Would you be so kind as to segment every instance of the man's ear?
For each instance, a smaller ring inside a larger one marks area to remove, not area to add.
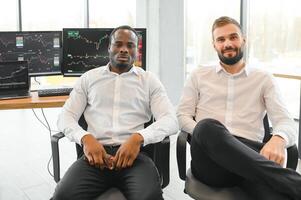
[[[216,46],[215,45],[214,40],[212,40],[212,44],[215,50],[216,50]]]

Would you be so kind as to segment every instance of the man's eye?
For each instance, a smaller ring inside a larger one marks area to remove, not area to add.
[[[135,45],[133,44],[128,44],[127,47],[133,49],[131,48],[135,48]]]

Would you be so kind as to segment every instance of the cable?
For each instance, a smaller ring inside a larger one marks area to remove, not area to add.
[[[51,128],[46,117],[44,113],[43,108],[41,108],[42,114],[45,120],[46,124],[38,117],[33,108],[32,110],[36,118],[44,127],[48,129],[50,138],[51,138],[52,134],[52,131],[56,132],[60,132],[59,131],[53,130],[51,130]],[[48,161],[47,166],[47,170],[50,175],[50,176],[54,177],[53,173],[51,173],[50,168],[50,163],[52,159],[52,153]],[[34,77],[34,81],[38,83],[40,85],[41,83],[35,78],[37,77]]]
[[[52,133],[53,132],[60,132],[56,130],[52,130],[48,121],[44,112],[43,108],[41,108],[41,111],[44,119],[46,123],[46,124],[39,118],[33,108],[32,110],[35,116],[38,120],[49,132],[49,136],[51,139]],[[54,177],[53,173],[50,170],[50,165],[52,158],[52,153],[48,161],[47,166],[47,170],[50,175],[50,176]]]
[[[33,108],[32,110],[37,120],[48,130],[49,130],[50,125],[49,127],[39,118]],[[51,132],[56,132],[57,133],[61,131],[56,130],[51,130]],[[45,120],[45,117],[44,118]]]
[[[47,119],[44,112],[43,108],[41,108],[41,111],[43,116],[48,128],[49,132],[49,133],[50,139],[52,135],[52,131]],[[53,173],[51,173],[50,168],[50,163],[52,159],[52,153],[47,164],[47,170],[50,175],[50,176],[54,177]]]
[[[48,128],[49,132],[49,133],[50,139],[52,135],[52,131],[47,119],[44,112],[43,108],[41,108],[41,111],[43,116]],[[54,177],[53,173],[51,173],[50,168],[50,163],[52,159],[52,153],[47,164],[47,170],[50,175],[50,176]]]
[[[40,83],[36,78],[37,77],[34,77],[34,81],[38,83],[40,85],[41,85],[41,81]]]
[[[52,134],[51,133],[52,131],[47,119],[44,113],[43,107],[42,109],[41,107],[41,111],[47,125],[48,131],[49,129],[50,136],[50,138]]]
[[[52,153],[47,164],[47,170],[51,177],[54,177],[53,173],[50,171],[50,163],[52,159]]]
[[[48,128],[49,132],[49,137],[50,139],[52,134],[51,133],[51,128],[45,115],[43,108],[41,108],[42,113]],[[53,173],[51,173],[50,168],[50,163],[52,159],[52,153],[48,161],[47,166],[47,170],[50,175],[50,176],[54,177]]]
[[[60,132],[56,130],[52,130],[45,115],[43,108],[41,108],[41,111],[44,119],[46,123],[46,124],[39,118],[33,108],[32,110],[37,120],[38,120],[47,130],[48,128],[50,139],[52,135],[52,131],[55,132]],[[50,163],[53,157],[52,158],[52,153],[48,161],[47,166],[47,170],[50,175],[50,176],[54,177],[53,173],[50,170]],[[34,81],[38,83],[40,85],[41,83],[35,78],[37,77],[34,77]]]

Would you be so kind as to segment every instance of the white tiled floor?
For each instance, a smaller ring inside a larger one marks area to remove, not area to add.
[[[32,110],[8,110],[0,111],[1,130],[0,139],[0,200],[48,200],[51,196],[56,185],[53,179],[49,174],[47,170],[47,164],[51,154],[50,140],[48,130],[34,117]],[[166,200],[187,200],[192,198],[183,193],[184,182],[179,179],[177,169],[175,148],[176,146],[176,136],[171,137],[171,147],[170,184],[164,190],[164,196]],[[67,139],[63,139],[60,143],[61,153],[61,157],[62,175],[76,158],[74,144],[70,143]],[[43,109],[52,129],[56,130],[56,121],[60,108],[52,108],[50,109]],[[43,119],[39,108],[35,110],[42,120]],[[52,164],[49,169],[52,171]]]

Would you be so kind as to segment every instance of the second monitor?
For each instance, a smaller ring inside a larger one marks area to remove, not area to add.
[[[70,28],[66,29],[63,29],[63,56],[62,73],[66,76],[79,76],[85,72],[91,69],[105,65],[109,62],[108,50],[109,40],[110,33],[112,32],[113,28],[92,28],[94,29],[86,28]],[[138,42],[138,48],[137,59],[135,65],[146,69],[146,28],[135,28],[139,35]]]
[[[26,31],[24,32],[0,32],[0,62],[9,61],[28,61],[29,76],[35,76],[54,75],[61,74],[61,40],[62,36],[61,31]]]

